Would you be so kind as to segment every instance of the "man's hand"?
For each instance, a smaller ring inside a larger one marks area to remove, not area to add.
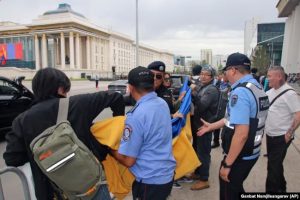
[[[191,84],[190,87],[193,91],[196,87],[196,84]]]
[[[200,120],[202,121],[203,125],[198,129],[197,134],[199,136],[201,136],[208,132],[212,131],[213,130],[212,128],[212,124],[207,122],[201,118]]]
[[[184,97],[186,93],[186,91],[185,91],[181,92],[181,93],[178,98],[179,102],[180,100],[181,102]]]
[[[293,133],[292,133],[288,131],[285,135],[285,142],[288,143],[293,139]]]
[[[174,118],[183,118],[184,117],[183,114],[178,111],[171,116]]]
[[[220,170],[220,171],[219,175],[221,179],[227,182],[231,182],[230,181],[228,178],[230,172],[230,168],[225,168],[222,166]]]

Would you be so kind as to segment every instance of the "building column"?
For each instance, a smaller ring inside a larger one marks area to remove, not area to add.
[[[80,51],[81,51],[80,44],[80,37],[78,33],[76,35],[76,67],[77,69],[81,69],[82,68],[81,63],[81,58],[80,54],[81,56]]]
[[[70,32],[69,36],[69,40],[70,56],[70,69],[74,69],[74,43],[73,32]]]
[[[48,64],[47,55],[47,45],[46,34],[42,34],[42,68],[46,68]]]
[[[89,69],[92,67],[90,66],[91,62],[90,49],[90,38],[91,37],[87,36],[86,41],[86,57],[87,61],[86,59],[87,63],[86,61],[87,65],[87,69]]]
[[[94,70],[96,69],[95,62],[96,57],[95,48],[95,38],[93,37],[91,37],[91,69]]]
[[[60,49],[61,65],[61,69],[65,69],[65,41],[64,34],[62,31],[60,34],[60,42],[61,40],[60,45]]]
[[[35,66],[36,70],[39,70],[40,68],[40,62],[39,47],[39,39],[37,34],[34,35],[35,43]]]

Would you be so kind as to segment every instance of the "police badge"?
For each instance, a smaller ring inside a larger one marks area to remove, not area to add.
[[[159,66],[159,71],[164,71],[164,66]]]
[[[122,136],[123,141],[128,141],[130,138],[132,132],[132,128],[128,125],[126,125],[126,126],[123,133],[123,138]]]

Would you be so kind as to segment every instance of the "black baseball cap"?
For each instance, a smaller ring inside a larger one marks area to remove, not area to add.
[[[251,62],[249,58],[245,55],[237,52],[238,53],[234,53],[228,56],[227,60],[226,65],[223,69],[224,72],[229,66],[245,66],[249,68],[250,71],[251,63]]]
[[[164,63],[160,61],[155,61],[151,63],[150,63],[147,68],[151,70],[159,71],[161,72],[165,72],[165,69],[166,67]]]
[[[135,87],[146,89],[153,88],[154,86],[154,74],[148,69],[144,67],[140,66],[138,66],[130,71],[128,75],[128,83]]]

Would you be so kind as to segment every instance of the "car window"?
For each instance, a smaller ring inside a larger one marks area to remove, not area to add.
[[[0,80],[0,99],[8,99],[14,97],[15,95],[19,93],[18,87],[17,89],[15,86],[8,82],[4,80]]]
[[[181,78],[179,77],[172,77],[172,86],[175,87],[181,87],[182,82],[181,84]]]

